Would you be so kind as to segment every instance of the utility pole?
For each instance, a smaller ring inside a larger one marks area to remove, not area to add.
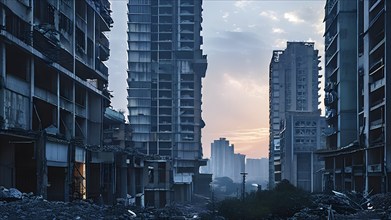
[[[242,200],[244,203],[245,193],[245,187],[246,175],[249,173],[245,172],[244,172],[239,173],[243,176],[242,185]]]

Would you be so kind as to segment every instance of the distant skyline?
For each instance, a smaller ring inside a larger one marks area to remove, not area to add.
[[[323,36],[324,28],[323,21],[325,0],[300,1],[290,0],[281,1],[207,0],[203,0],[203,28],[202,35],[204,39],[203,51],[208,55],[208,69],[203,82],[203,118],[206,123],[205,127],[202,131],[202,140],[204,157],[210,157],[210,146],[213,141],[223,137],[227,138],[235,147],[235,153],[245,154],[249,158],[268,157],[268,141],[269,137],[268,116],[268,79],[269,65],[273,50],[286,48],[286,41],[310,41],[315,42],[315,47],[323,56],[324,50]],[[124,111],[127,116],[127,85],[126,81],[127,75],[127,39],[127,0],[111,0],[113,13],[114,27],[109,34],[111,53],[110,59],[107,63],[109,68],[109,89],[113,92],[112,105],[115,109]]]

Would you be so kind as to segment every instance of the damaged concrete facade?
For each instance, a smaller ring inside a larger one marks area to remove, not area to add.
[[[298,112],[316,114],[320,117],[320,112],[318,106],[319,77],[320,79],[318,63],[321,61],[313,42],[287,42],[287,48],[284,50],[274,50],[270,64],[269,77],[269,172],[269,188],[272,188],[284,178],[297,175],[297,173],[286,173],[282,175],[283,170],[282,165],[284,162],[288,168],[296,165],[292,163],[293,157],[286,161],[282,162],[284,154],[287,155],[281,147],[281,137],[285,134],[282,134],[286,125],[288,114]],[[292,149],[291,153],[297,152],[294,149],[295,143],[289,140],[285,140],[285,149]],[[307,150],[311,151],[319,145],[317,141],[309,145],[315,146]],[[296,161],[298,165],[301,161]],[[285,172],[290,172],[286,168]]]
[[[326,1],[326,30],[325,34],[326,52],[326,115],[329,125],[327,133],[327,149],[319,153],[325,158],[325,172],[324,179],[329,188],[340,190],[352,190],[366,194],[385,192],[389,192],[391,185],[389,178],[391,174],[391,150],[390,146],[391,140],[388,134],[391,128],[390,101],[385,98],[391,96],[391,80],[389,76],[391,71],[391,51],[389,45],[391,41],[391,2],[385,0],[371,1],[356,0],[358,1]]]
[[[153,204],[149,201],[166,200],[157,203],[161,206],[173,201],[180,202],[191,201],[193,190],[193,179],[199,177],[199,165],[206,165],[206,161],[202,159],[201,129],[204,125],[201,115],[201,82],[205,74],[207,66],[206,56],[201,49],[202,39],[200,35],[201,27],[202,0],[180,0],[176,1],[166,0],[155,1],[151,0],[128,0],[128,99],[129,121],[133,129],[132,138],[135,148],[148,155],[159,155],[158,163],[164,159],[170,165],[164,166],[168,169],[170,174],[166,180],[169,184],[162,185],[157,183],[146,191],[146,204]]]
[[[110,104],[107,88],[108,80],[108,70],[104,63],[109,58],[109,42],[104,33],[110,30],[110,26],[113,22],[110,16],[110,4],[108,0],[82,0],[78,1],[64,0],[0,0],[0,72],[1,76],[0,101],[0,185],[17,188],[24,192],[32,192],[51,200],[69,200],[81,198],[93,198],[102,193],[95,187],[100,184],[90,177],[103,170],[93,168],[94,157],[88,149],[89,146],[102,146],[104,109]]]
[[[97,169],[101,168],[109,168],[101,172],[100,179],[104,181],[101,185],[104,186],[102,195],[104,200],[111,204],[115,203],[114,199],[124,199],[125,204],[131,204],[143,207],[164,207],[164,205],[169,203],[170,199],[165,193],[166,189],[169,184],[169,177],[170,163],[156,155],[154,156],[144,154],[134,148],[132,140],[132,129],[130,124],[126,124],[124,115],[108,107],[105,112],[104,127],[104,143],[103,148],[98,149],[94,149],[92,153],[95,163]]]
[[[280,132],[281,156],[281,178],[289,180],[294,186],[309,192],[320,192],[323,190],[322,179],[322,173],[321,171],[324,166],[324,163],[315,152],[325,147],[325,137],[322,133],[326,126],[326,123],[324,117],[320,117],[318,112],[309,113],[307,112],[287,112]]]

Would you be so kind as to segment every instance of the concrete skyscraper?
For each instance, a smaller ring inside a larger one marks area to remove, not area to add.
[[[280,133],[284,126],[286,115],[289,112],[299,112],[316,113],[320,116],[320,110],[318,109],[319,71],[319,63],[318,50],[315,50],[313,42],[288,42],[286,50],[279,50],[273,51],[272,59],[270,64],[269,79],[269,123],[270,127],[269,140],[269,185],[272,189],[275,183],[278,183],[281,179],[281,152]]]
[[[172,175],[170,180],[176,201],[187,201],[191,199],[193,178],[198,174],[199,166],[207,164],[202,158],[201,129],[204,125],[201,115],[201,82],[206,73],[207,61],[201,47],[203,41],[200,34],[202,17],[202,0],[129,0],[128,5],[128,99],[129,121],[133,130],[132,139],[136,148],[143,153],[150,155],[159,155],[160,159],[172,163]],[[150,197],[159,197],[159,191]]]
[[[326,54],[326,97],[325,101],[327,118],[329,126],[327,132],[327,149],[321,153],[325,160],[325,167],[324,178],[326,186],[331,189],[362,192],[366,194],[370,193],[391,192],[390,174],[391,166],[391,138],[389,134],[391,129],[390,110],[391,104],[390,100],[385,98],[391,94],[391,54],[390,46],[391,40],[391,2],[387,0],[369,1],[326,1],[325,12],[326,16],[325,20],[326,26],[325,34]]]

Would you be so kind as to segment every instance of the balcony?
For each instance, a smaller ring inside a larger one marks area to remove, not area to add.
[[[373,111],[385,105],[385,99],[383,99],[385,98],[381,99],[376,102],[372,103],[372,105],[370,107],[370,111]]]
[[[60,100],[60,106],[61,108],[66,110],[70,112],[73,112],[73,105],[72,101],[71,101],[64,97],[61,97]]]
[[[385,79],[383,78],[379,80],[378,80],[373,83],[370,84],[370,92],[372,92],[384,86],[385,86]]]
[[[193,0],[181,0],[181,2],[180,6],[194,6],[194,4]]]
[[[337,58],[339,53],[338,52],[340,51],[336,50],[334,51],[327,51],[326,60],[325,59],[326,63],[326,67],[331,66],[337,66],[337,62],[336,58]]]
[[[382,0],[369,0],[369,5],[370,11],[374,11],[372,10],[377,7]]]
[[[193,125],[196,124],[192,121],[188,120],[181,120],[181,122],[180,123],[184,125]]]
[[[192,130],[188,130],[184,129],[180,131],[182,132],[180,133],[186,133],[191,134],[195,132]]]
[[[382,68],[384,66],[383,59],[384,58],[381,58],[377,60],[373,62],[372,62],[369,64],[370,66],[369,70],[370,74],[370,75],[374,73],[376,71],[378,70],[376,69]]]
[[[98,59],[96,59],[95,68],[98,71],[104,76],[102,77],[106,79],[108,76],[108,68],[103,62]]]
[[[172,4],[171,0],[161,0],[159,6],[160,7],[171,7],[172,5]]]
[[[82,117],[86,117],[86,111],[85,107],[77,104],[75,106],[75,114]]]
[[[54,94],[50,92],[37,87],[35,87],[34,94],[34,96],[55,106],[57,105],[57,96]],[[20,87],[20,83],[18,86]],[[10,79],[10,78],[11,77],[7,78]]]
[[[182,94],[181,99],[194,99],[194,97],[189,95],[183,95]]]
[[[87,33],[87,24],[85,20],[83,19],[85,18],[83,18],[78,15],[76,15],[76,27],[77,27],[85,33]]]
[[[373,130],[383,127],[383,119],[379,119],[375,120],[371,122],[370,123],[370,129]]]
[[[73,17],[73,13],[72,6],[66,1],[60,1],[60,11],[69,18],[72,18]]]
[[[181,8],[180,15],[194,15],[194,10],[191,10],[194,8],[188,7],[184,8]]]
[[[190,136],[184,136],[183,138],[182,136],[182,141],[193,141],[194,139],[194,137]]]
[[[190,19],[183,19],[179,22],[182,24],[194,24],[194,20]]]
[[[189,86],[184,86],[184,84],[181,88],[181,91],[194,91],[194,88]]]
[[[193,109],[185,109],[187,110],[183,109],[185,110],[181,110],[180,113],[181,116],[194,116],[194,111],[191,110]]]
[[[99,42],[100,54],[100,60],[105,61],[107,61],[109,57],[110,53],[109,45],[109,41],[105,35],[101,33],[100,36]]]
[[[379,37],[381,38],[383,38],[378,41],[377,40],[377,44],[373,46],[373,47],[370,51],[370,55],[374,53],[379,49],[382,49],[384,52],[384,48],[385,42],[384,36]]]

